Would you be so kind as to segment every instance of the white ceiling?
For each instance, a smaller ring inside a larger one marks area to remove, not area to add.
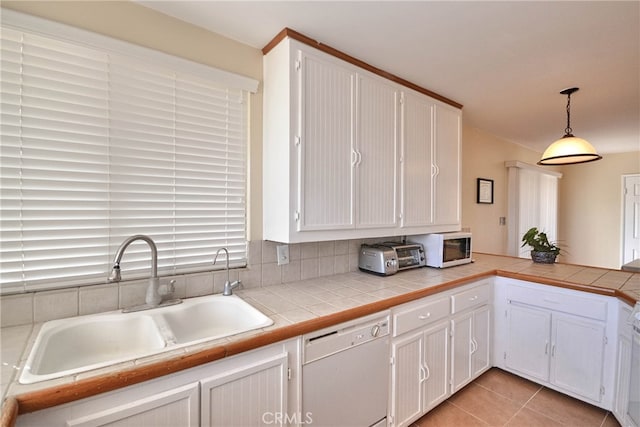
[[[575,135],[589,140],[601,154],[640,150],[640,1],[552,1],[513,2],[399,1],[200,1],[178,0],[163,1],[143,0],[138,3],[257,48],[263,48],[283,27],[288,27],[373,65],[463,104],[464,122],[500,137],[541,152],[552,142],[563,135],[566,124],[566,96],[558,94],[563,89],[574,86],[581,88],[571,99],[571,126]]]

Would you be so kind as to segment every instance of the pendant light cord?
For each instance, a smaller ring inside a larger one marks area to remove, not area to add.
[[[571,93],[568,93],[567,96],[568,97],[566,110],[567,112],[567,126],[565,129],[565,136],[573,136],[572,133],[572,129],[570,126],[570,101]]]

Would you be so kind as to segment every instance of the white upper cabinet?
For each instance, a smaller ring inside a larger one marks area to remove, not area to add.
[[[263,210],[263,237],[268,240],[292,243],[300,242],[403,235],[410,231],[416,233],[459,230],[459,193],[460,110],[293,39],[285,38],[264,56]],[[404,95],[410,107],[400,107]]]
[[[433,180],[433,209],[434,215],[433,224],[439,226],[445,226],[446,228],[438,231],[459,231],[461,218],[460,205],[461,172],[460,168],[461,148],[461,110],[437,102],[435,106],[434,166],[435,170]]]
[[[354,153],[354,110],[353,95],[355,91],[355,72],[340,66],[339,62],[329,57],[323,57],[299,50],[296,68],[299,76],[300,98],[300,118],[297,123],[299,130],[294,137],[294,143],[298,152],[298,168],[297,179],[300,184],[296,196],[298,207],[294,206],[298,231],[353,228],[354,224],[354,206],[353,199],[354,183],[353,166],[358,160]],[[304,197],[314,193],[319,197]]]
[[[431,99],[415,93],[403,93],[402,112],[402,152],[401,156],[402,186],[402,205],[401,209],[402,227],[423,227],[433,224],[433,213],[432,204],[433,191],[431,183],[434,172],[432,147],[434,103]]]
[[[461,139],[461,111],[413,91],[404,91],[402,99],[401,197],[401,224],[407,233],[460,231],[460,161]]]
[[[396,87],[381,78],[359,74],[357,89],[357,124],[356,143],[354,153],[357,187],[357,226],[362,228],[396,227],[396,216],[397,125],[396,121],[399,93]]]

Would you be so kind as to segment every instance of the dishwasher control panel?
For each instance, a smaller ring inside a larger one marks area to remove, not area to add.
[[[303,336],[303,363],[308,363],[368,342],[388,336],[390,330],[389,313],[382,316],[379,314],[374,315],[326,328]]]

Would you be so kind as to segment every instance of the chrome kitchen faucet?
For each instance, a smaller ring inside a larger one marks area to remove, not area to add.
[[[147,243],[151,250],[151,273],[145,299],[145,305],[138,306],[124,309],[125,312],[144,310],[157,307],[178,304],[183,301],[179,299],[175,299],[163,301],[163,297],[175,292],[175,280],[170,280],[172,281],[161,290],[160,281],[157,274],[157,248],[154,242],[150,237],[143,235],[135,235],[126,239],[120,246],[116,252],[114,264],[108,279],[109,282],[117,282],[121,281],[121,276],[120,263],[126,249],[133,241],[141,240]]]
[[[224,251],[226,255],[226,265],[227,279],[225,283],[222,295],[227,296],[232,295],[232,291],[236,288],[241,285],[241,281],[237,280],[232,283],[230,282],[229,271],[229,253],[227,249],[223,247],[223,248],[218,249],[214,258],[213,264],[215,265],[219,254],[222,251]]]

